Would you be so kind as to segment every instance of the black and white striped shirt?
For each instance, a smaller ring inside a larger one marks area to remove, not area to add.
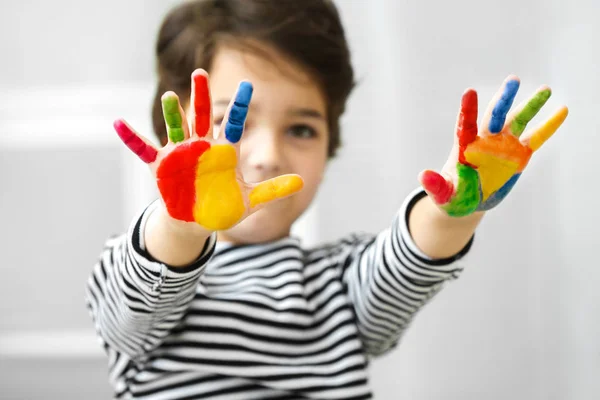
[[[445,281],[457,277],[463,268],[458,262],[468,251],[473,240],[455,257],[442,260],[431,260],[418,250],[408,233],[407,216],[411,207],[425,193],[416,190],[405,202],[390,228],[376,235],[350,235],[332,244],[306,251],[294,237],[259,245],[232,245],[216,243],[213,235],[198,260],[187,268],[173,268],[153,260],[145,249],[143,238],[144,225],[155,203],[142,212],[126,234],[109,240],[90,277],[87,287],[87,303],[101,341],[108,356],[109,378],[117,398],[166,400],[175,399],[371,399],[367,375],[368,358],[393,349],[417,311],[439,291]]]

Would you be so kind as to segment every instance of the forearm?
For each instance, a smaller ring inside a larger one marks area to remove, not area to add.
[[[144,238],[147,250],[154,259],[172,267],[184,267],[197,260],[204,248],[206,242],[212,232],[203,229],[197,224],[190,222],[190,223],[174,221],[167,214],[163,207],[157,207],[149,217],[144,233]]]
[[[86,289],[86,300],[98,333],[110,347],[130,356],[135,357],[158,346],[171,329],[180,322],[195,294],[200,276],[214,249],[215,238],[211,236],[196,258],[185,268],[175,268],[170,265],[159,262],[148,253],[146,244],[143,236],[152,214],[158,207],[151,205],[134,219],[126,234],[108,240],[104,249],[90,276]],[[160,235],[151,235],[155,239],[159,239]],[[153,234],[161,231],[150,229]]]
[[[428,195],[418,201],[413,207],[409,216],[409,228],[413,240],[420,250],[428,256],[435,259],[450,257],[456,254],[462,250],[470,240],[483,216],[485,212],[476,212],[468,216],[462,217],[450,217],[437,207]]]
[[[413,214],[418,204],[422,207],[424,193],[420,190],[415,190],[404,200],[389,229],[385,229],[374,238],[369,235],[352,237],[342,242],[347,246],[351,246],[352,252],[341,251],[340,255],[349,254],[349,258],[342,259],[340,263],[343,267],[343,277],[350,300],[354,307],[358,329],[366,352],[373,355],[382,354],[395,346],[415,316],[443,287],[445,282],[458,278],[463,270],[464,264],[460,261],[470,250],[469,235],[465,235],[466,239],[463,245],[447,257],[431,257],[419,248],[409,230],[409,221],[412,216],[421,214],[423,209]]]

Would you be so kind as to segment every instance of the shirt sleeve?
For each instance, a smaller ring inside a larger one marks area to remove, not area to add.
[[[103,344],[135,360],[159,346],[162,341],[179,322],[193,299],[198,282],[205,266],[214,252],[216,237],[215,233],[208,239],[198,259],[186,267],[173,267],[157,261],[146,251],[143,232],[148,218],[159,202],[155,201],[151,204],[135,219],[126,233],[108,240],[88,280],[86,288],[86,302],[97,332]]]
[[[418,311],[438,293],[446,281],[458,278],[464,267],[463,257],[468,253],[473,241],[473,237],[461,251],[452,257],[441,259],[432,259],[419,250],[412,238],[408,228],[408,216],[414,204],[427,194],[419,189],[411,193],[403,203],[390,228],[376,235],[355,235],[344,241],[346,250],[340,252],[342,259],[340,263],[342,279],[354,311],[359,332],[366,353],[375,356],[385,353],[396,345]]]

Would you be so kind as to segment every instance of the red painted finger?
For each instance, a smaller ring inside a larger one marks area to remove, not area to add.
[[[478,110],[478,100],[477,93],[474,89],[469,89],[463,94],[460,111],[458,118],[456,131],[459,147],[459,162],[465,165],[469,165],[464,156],[464,152],[467,145],[473,142],[477,138],[478,132],[477,124]]]
[[[431,196],[436,204],[441,205],[445,204],[449,202],[454,192],[454,187],[453,183],[447,180],[441,175],[434,171],[426,170],[421,173],[420,178],[421,183],[426,192]]]
[[[118,135],[127,147],[141,159],[144,163],[151,163],[155,161],[158,153],[154,146],[148,143],[122,119],[114,121],[113,125]]]

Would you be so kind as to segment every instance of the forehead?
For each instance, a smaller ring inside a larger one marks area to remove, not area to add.
[[[240,81],[248,80],[253,84],[254,88],[252,103],[256,105],[263,104],[273,108],[288,108],[292,107],[311,108],[315,109],[324,115],[326,110],[326,101],[317,83],[307,71],[297,64],[289,60],[276,51],[265,46],[258,46],[244,47],[221,45],[216,51],[210,71],[210,78],[211,94],[214,101],[231,98],[234,94]]]

